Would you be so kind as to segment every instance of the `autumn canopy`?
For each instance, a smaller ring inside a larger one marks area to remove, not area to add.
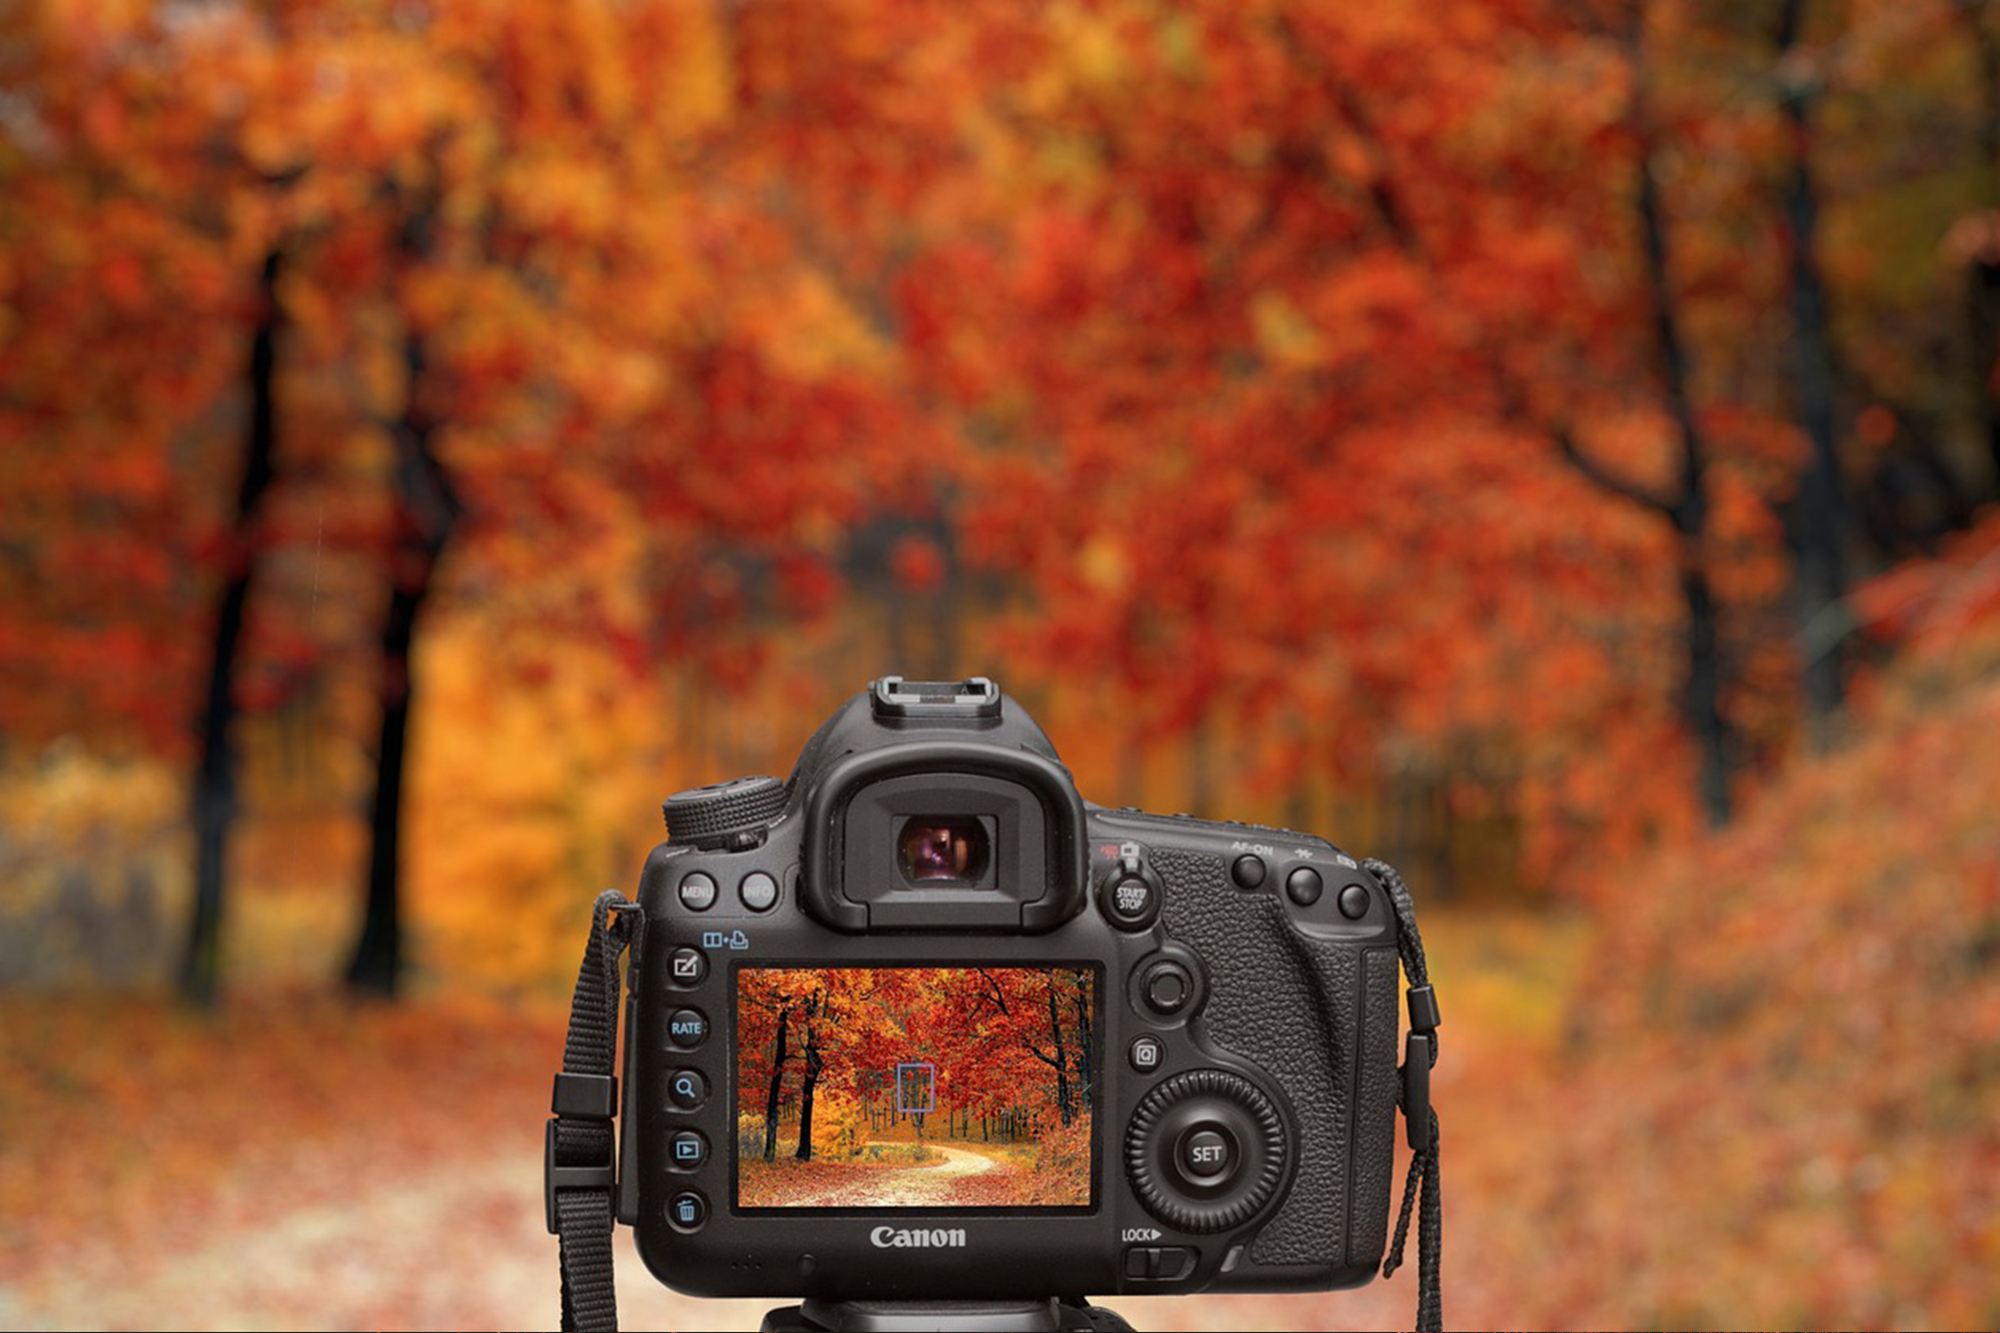
[[[1439,1095],[1524,1130],[1514,1147],[1467,1148],[1462,1199],[1508,1200],[1539,1225],[1468,1202],[1485,1323],[1980,1324],[2000,1308],[1993,985],[2000,875],[1990,807],[1993,637],[2000,601],[2000,5],[1991,0],[1061,0],[1027,5],[925,0],[29,0],[0,9],[0,1016],[35,1075],[0,1075],[0,1309],[34,1324],[157,1322],[171,1302],[119,1266],[165,1202],[263,1227],[218,1155],[283,1156],[257,1112],[268,1098],[335,1182],[364,1170],[342,1089],[377,1086],[408,1158],[469,1151],[449,1125],[543,1098],[549,1021],[593,893],[634,880],[670,790],[789,766],[812,726],[869,677],[994,675],[1043,722],[1090,800],[1301,827],[1396,862],[1440,914],[1440,986],[1465,985]],[[954,1172],[967,1199],[1087,1195],[1091,979],[1052,968],[933,978],[772,970],[755,1003],[737,1151],[796,1205],[870,1173]],[[245,1288],[240,1323],[526,1323],[534,1310],[440,1311],[375,1213],[328,1185],[380,1294],[309,1309]],[[27,1166],[81,1158],[74,1194],[122,1202],[102,1253],[69,1245],[107,1210],[70,1212]],[[883,1068],[984,1069],[914,1120]],[[1324,1326],[1308,1297],[1215,1319]],[[403,1055],[416,1051],[460,1102],[432,1108]],[[117,997],[73,1013],[48,995]],[[1579,1108],[1556,1134],[1543,1099]]]

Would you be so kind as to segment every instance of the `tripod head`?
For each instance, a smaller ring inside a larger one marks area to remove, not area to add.
[[[1043,1300],[988,1302],[964,1301],[864,1301],[828,1302],[812,1300],[771,1311],[761,1325],[762,1333],[1132,1333],[1131,1326],[1115,1312],[1080,1301],[1071,1302],[1050,1298]]]

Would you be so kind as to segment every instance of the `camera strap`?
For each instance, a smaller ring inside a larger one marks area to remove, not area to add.
[[[545,1205],[548,1230],[559,1238],[561,1282],[561,1329],[617,1332],[612,1242],[616,1156],[613,1121],[618,1105],[614,1068],[621,989],[618,959],[629,945],[636,955],[644,927],[644,910],[616,890],[605,890],[594,903],[592,925],[571,1008],[562,1069],[554,1078],[551,1118],[545,1129]]]
[[[1381,1270],[1386,1279],[1402,1264],[1413,1207],[1418,1207],[1418,1247],[1419,1283],[1416,1328],[1419,1333],[1437,1333],[1442,1327],[1440,1274],[1442,1218],[1439,1163],[1440,1125],[1429,1095],[1430,1074],[1438,1059],[1437,1028],[1441,1020],[1434,990],[1430,984],[1412,896],[1400,873],[1383,860],[1369,859],[1362,863],[1390,892],[1398,925],[1398,950],[1409,985],[1407,996],[1410,1024],[1405,1047],[1400,1103],[1405,1117],[1407,1141],[1413,1151],[1393,1240]]]

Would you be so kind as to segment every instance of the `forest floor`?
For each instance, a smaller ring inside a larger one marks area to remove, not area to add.
[[[986,1201],[977,1186],[988,1183],[983,1177],[1020,1175],[1017,1165],[969,1148],[934,1143],[927,1146],[939,1159],[918,1165],[872,1166],[843,1163],[743,1163],[739,1183],[740,1198],[748,1206],[827,1207],[925,1207],[980,1206]],[[800,1169],[825,1168],[809,1180],[799,1180]]]
[[[0,1328],[546,1327],[556,1316],[556,1246],[542,1226],[540,1159],[548,1080],[561,1050],[561,1015],[426,998],[396,1006],[354,1005],[309,992],[242,994],[211,1017],[193,1016],[161,1002],[106,997],[0,996],[9,1068],[0,1080]],[[1517,1123],[1530,1113],[1576,931],[1559,920],[1438,914],[1426,923],[1441,993],[1456,1001],[1438,1096],[1450,1114],[1446,1157],[1451,1206],[1446,1287],[1454,1318],[1508,1324],[1505,1289],[1480,1272],[1489,1235],[1515,1227],[1506,1176],[1521,1169],[1499,1138],[1483,1149],[1471,1125]],[[1413,1268],[1360,1292],[1278,1297],[1112,1300],[1140,1329],[1406,1327],[1415,1303]],[[647,1274],[620,1228],[619,1291],[627,1327],[752,1329],[772,1301],[698,1302],[669,1293]],[[961,1187],[996,1173],[966,1149],[940,1148],[948,1160],[927,1168],[870,1168]]]

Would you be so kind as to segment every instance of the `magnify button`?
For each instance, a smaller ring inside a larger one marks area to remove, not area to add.
[[[691,1069],[683,1069],[674,1072],[669,1079],[669,1097],[674,1106],[683,1110],[693,1110],[699,1108],[706,1100],[706,1080],[699,1072]]]

